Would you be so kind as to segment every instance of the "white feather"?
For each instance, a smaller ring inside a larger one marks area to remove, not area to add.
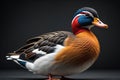
[[[6,56],[7,60],[19,59],[19,56],[21,55],[13,55],[9,56]]]
[[[55,51],[52,53],[46,54],[46,55],[39,58],[34,62],[32,68],[31,68],[34,73],[38,74],[42,74],[46,75],[51,72],[54,64],[54,58],[57,53],[62,49],[65,47],[61,45],[57,45],[53,48],[55,48]]]
[[[41,54],[45,55],[47,53],[38,49],[36,49],[31,52],[38,54]]]

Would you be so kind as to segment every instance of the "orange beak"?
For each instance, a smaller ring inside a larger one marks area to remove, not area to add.
[[[98,27],[107,29],[108,27],[108,25],[103,23],[100,19],[95,17],[93,22],[92,23],[93,25]]]

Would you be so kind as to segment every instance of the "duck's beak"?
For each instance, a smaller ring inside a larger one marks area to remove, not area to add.
[[[107,29],[108,27],[108,25],[103,23],[100,19],[95,17],[92,23],[93,25],[98,27]]]

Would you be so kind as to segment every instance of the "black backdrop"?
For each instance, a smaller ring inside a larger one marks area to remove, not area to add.
[[[22,46],[27,39],[41,34],[44,33],[52,31],[64,30],[71,31],[71,27],[70,26],[73,14],[76,10],[82,7],[86,6],[95,8],[97,10],[101,20],[109,25],[109,29],[107,30],[97,28],[93,28],[92,31],[95,33],[99,40],[101,45],[101,52],[99,57],[95,64],[89,69],[120,69],[120,50],[119,44],[120,46],[119,40],[120,42],[119,35],[119,26],[120,22],[119,21],[120,15],[119,3],[117,0],[34,0],[14,1],[10,0],[10,1],[3,0],[5,1],[1,1],[1,13],[2,13],[0,18],[2,19],[0,29],[0,70],[8,69],[6,70],[13,69],[21,69],[18,65],[11,61],[6,61],[5,56],[8,52],[11,52],[17,49]]]

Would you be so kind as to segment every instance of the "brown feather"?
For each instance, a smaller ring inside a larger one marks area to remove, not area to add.
[[[74,35],[70,32],[64,31],[57,31],[55,32],[51,32],[38,36],[27,40],[26,45],[25,45],[14,52],[14,55],[20,55],[24,54],[25,55],[25,59],[28,59],[36,55],[36,54],[32,52],[35,48],[36,50],[36,48],[45,52],[48,54],[54,51],[55,50],[54,46],[58,45],[57,44],[65,46],[64,45],[69,43],[64,43],[64,39],[65,41],[67,37],[70,37]],[[10,53],[9,55],[12,55],[13,53],[12,54]]]
[[[70,65],[79,66],[77,65],[82,65],[87,62],[91,60],[95,60],[97,58],[100,51],[99,43],[97,39],[93,33],[89,31],[86,31],[82,32],[76,35],[76,38],[72,41],[71,41],[72,43],[65,47],[64,50],[63,50],[57,55],[55,59],[57,64],[58,63],[60,63],[58,62]],[[67,39],[66,41],[68,41]]]

